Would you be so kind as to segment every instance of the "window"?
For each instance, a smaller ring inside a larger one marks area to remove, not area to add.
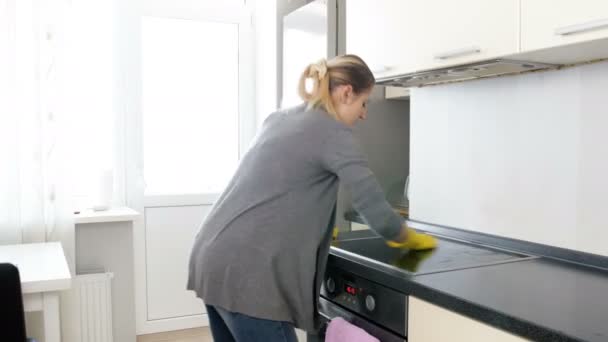
[[[232,23],[143,16],[142,21],[142,101],[143,123],[144,175],[146,183],[146,195],[202,193],[218,193],[225,187],[238,162],[239,152],[239,28],[237,23]]]

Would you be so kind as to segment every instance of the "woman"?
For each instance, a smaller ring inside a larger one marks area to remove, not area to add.
[[[368,98],[375,82],[374,76],[362,59],[353,55],[344,55],[309,65],[300,78],[299,93],[305,103],[297,107],[273,113],[267,118],[251,147],[242,160],[234,176],[201,227],[192,250],[188,285],[206,304],[214,341],[296,341],[294,326],[312,332],[318,329],[316,306],[330,244],[339,181],[352,193],[353,206],[373,229],[397,247],[428,248],[434,245],[433,237],[417,233],[403,224],[403,219],[393,211],[361,152],[357,149],[351,128],[357,121],[366,119]],[[310,77],[313,81],[313,90],[307,93],[306,82]]]

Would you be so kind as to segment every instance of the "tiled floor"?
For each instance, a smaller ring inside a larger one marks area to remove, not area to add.
[[[213,342],[209,328],[196,328],[194,329],[180,330],[176,331],[166,332],[154,334],[145,335],[141,335],[137,337],[137,342]]]

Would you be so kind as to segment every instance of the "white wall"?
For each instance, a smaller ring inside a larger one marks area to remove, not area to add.
[[[411,104],[411,184],[410,215],[412,219],[589,252],[608,256],[608,221],[605,216],[608,199],[608,63],[604,62],[557,71],[475,81],[441,86],[413,89]]]
[[[255,66],[255,90],[256,114],[258,127],[267,116],[277,108],[277,90],[278,92],[277,75],[278,70],[277,63],[277,1],[258,0],[254,2],[253,16],[254,14],[254,36],[255,42],[254,46]]]

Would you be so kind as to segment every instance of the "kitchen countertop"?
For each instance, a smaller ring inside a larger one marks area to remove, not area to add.
[[[422,299],[431,303],[523,337],[537,341],[608,341],[608,270],[543,258],[528,259],[509,263],[423,275],[411,275],[389,266],[384,267],[352,253],[345,253],[337,247],[332,247],[330,254],[330,261],[333,265],[345,268],[354,273],[402,292]],[[341,239],[348,238],[357,232],[342,234]]]

